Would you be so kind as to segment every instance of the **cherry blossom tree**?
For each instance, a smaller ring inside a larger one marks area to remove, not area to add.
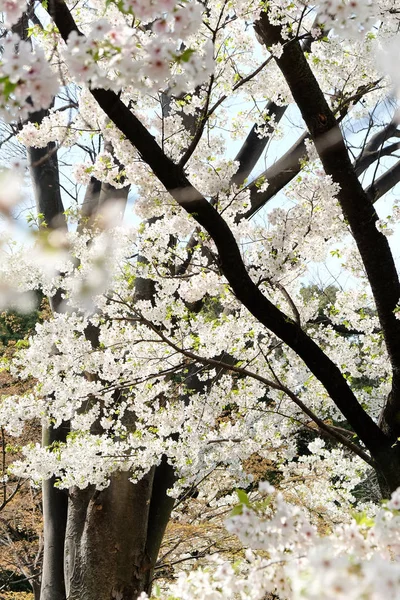
[[[334,514],[339,495],[349,507],[355,487],[373,468],[386,498],[400,486],[399,455],[400,368],[399,279],[389,239],[400,215],[396,199],[379,208],[378,200],[394,189],[400,177],[397,100],[398,75],[392,65],[398,43],[400,5],[392,0],[295,2],[243,0],[212,2],[161,0],[92,1],[79,4],[50,0],[41,6],[16,0],[2,3],[5,27],[0,77],[1,117],[26,148],[38,224],[31,246],[8,246],[16,227],[12,208],[21,199],[17,180],[5,172],[0,208],[12,234],[4,235],[0,304],[23,308],[36,288],[49,297],[54,318],[38,326],[30,344],[9,367],[22,378],[34,376],[37,384],[26,395],[4,398],[0,410],[2,426],[16,435],[28,419],[41,419],[44,445],[28,447],[13,471],[43,485],[44,545],[41,600],[112,599],[132,600],[150,592],[160,544],[175,501],[222,465],[226,474],[212,485],[230,489],[250,484],[245,461],[255,453],[274,462],[287,481],[295,471],[323,472],[323,500]],[[336,260],[351,279],[322,309],[317,297],[301,293],[313,264]],[[309,427],[341,447],[314,451],[315,460],[298,462],[299,432]],[[295,581],[290,589],[276,582],[257,587],[258,593],[277,590],[282,597],[297,593]],[[319,546],[308,522],[295,519],[294,531]],[[135,226],[121,226],[129,195],[134,196]],[[312,509],[316,491],[311,485],[298,487]],[[231,592],[253,598],[246,584],[232,583]],[[250,517],[239,532],[256,530],[261,519]],[[215,591],[232,573],[215,575]],[[378,558],[389,544],[374,544]],[[267,540],[254,548],[271,552]],[[340,547],[340,536],[325,543]],[[299,579],[314,572],[306,566]],[[290,516],[293,510],[276,502]],[[184,586],[174,594],[189,594]],[[65,211],[66,196],[73,200]],[[14,164],[14,174],[24,166]]]

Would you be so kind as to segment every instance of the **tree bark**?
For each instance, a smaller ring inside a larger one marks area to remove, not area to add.
[[[151,562],[147,549],[147,529],[155,468],[136,484],[129,482],[129,473],[121,472],[114,475],[108,488],[99,492],[92,486],[84,490],[72,489],[69,494],[68,515],[65,550],[65,569],[67,600],[135,600],[141,592],[147,589],[151,570]]]
[[[57,480],[53,477],[43,483],[42,492],[44,530],[43,534],[44,544],[40,599],[45,600],[66,600],[63,567],[63,558],[67,511],[67,493],[54,487]],[[49,143],[45,148],[27,148],[28,159],[37,211],[41,217],[40,221],[42,227],[67,229],[60,189],[58,165],[56,148],[54,143]],[[65,442],[69,427],[65,424],[55,429],[52,425],[42,427],[42,446],[48,446],[55,442]],[[61,289],[56,294],[48,300],[53,313],[58,312],[62,302]],[[30,115],[30,121],[34,123],[40,123],[49,112],[43,110]]]
[[[44,548],[40,600],[66,600],[63,565],[65,533],[66,529],[68,496],[66,491],[58,489],[55,485],[57,479],[53,477],[43,483],[42,489],[44,540]],[[42,437],[42,443],[46,448],[56,441],[60,442],[65,441],[68,429],[64,427],[55,428],[49,426],[43,428]]]

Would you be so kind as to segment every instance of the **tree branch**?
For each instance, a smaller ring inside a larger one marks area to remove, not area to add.
[[[245,377],[249,377],[261,382],[267,387],[283,392],[313,421],[317,424],[320,429],[324,431],[360,457],[372,467],[374,464],[370,457],[358,446],[349,440],[335,428],[331,428],[300,400],[301,399],[286,386],[279,381],[275,374],[276,381],[270,380],[262,376],[247,369],[230,364],[218,359],[204,358],[193,352],[182,348],[177,345],[171,340],[158,328],[149,321],[140,315],[139,320],[155,333],[160,339],[177,352],[201,364],[214,367],[239,374]]]
[[[232,179],[232,183],[238,186],[242,185],[249,175],[260,158],[274,131],[274,129],[269,123],[270,116],[274,117],[274,122],[279,123],[288,106],[279,106],[270,100],[263,112],[266,116],[266,121],[262,128],[257,125],[253,125],[242,146],[235,158],[235,161],[239,162],[239,167]],[[261,138],[259,134],[260,128],[263,134]]]
[[[250,218],[281,190],[301,171],[300,160],[306,156],[306,150],[305,141],[309,136],[308,132],[304,132],[297,141],[293,144],[289,150],[264,172],[247,186],[250,191],[250,196],[251,208],[245,213],[237,216],[237,222],[243,218]],[[266,180],[269,185],[265,191],[260,192],[257,185],[260,180]]]
[[[211,75],[207,91],[205,104],[203,109],[199,117],[199,124],[197,128],[189,146],[179,162],[179,166],[183,168],[187,163],[190,159],[202,137],[204,130],[208,120],[208,110],[212,91],[212,87],[214,82],[214,77],[215,76]]]
[[[371,138],[365,146],[360,154],[357,158],[354,164],[357,175],[359,175],[371,164],[368,157],[381,148],[385,142],[396,134],[398,122],[393,119],[389,124],[375,134]],[[365,162],[367,166],[363,166]]]
[[[357,159],[354,164],[355,170],[358,177],[371,165],[380,158],[384,156],[389,156],[395,152],[400,149],[400,142],[396,142],[383,147],[379,148],[373,151],[364,151]]]
[[[258,132],[260,128],[257,124],[253,126],[242,146],[235,159],[239,164],[238,170],[231,181],[238,186],[242,185],[249,175],[257,163],[263,151],[270,140],[275,129],[268,123],[272,116],[275,123],[279,123],[288,107],[288,105],[278,106],[275,102],[269,101],[263,112],[267,120],[263,126],[264,134],[261,138]],[[310,52],[314,38],[308,34],[302,41],[301,46],[303,52]],[[316,19],[313,26],[316,24]]]
[[[197,223],[203,227],[214,241],[218,250],[222,271],[237,298],[257,320],[281,339],[300,356],[310,370],[325,388],[332,399],[385,472],[387,468],[385,460],[391,442],[360,405],[339,369],[308,335],[295,323],[271,303],[262,293],[251,279],[243,262],[238,246],[230,229],[222,217],[190,183],[183,171],[166,156],[152,135],[113,91],[95,88],[91,92],[99,105],[137,150],[156,176],[177,202]],[[71,14],[64,20],[66,8],[63,0],[54,0],[52,6],[52,15],[64,38],[68,37],[69,32],[67,22],[71,23]],[[73,22],[72,28],[76,30],[76,26]]]
[[[387,239],[375,228],[378,217],[374,207],[359,182],[348,155],[338,123],[329,107],[314,75],[298,43],[294,42],[286,45],[281,58],[275,59],[289,86],[314,142],[325,171],[329,175],[340,185],[338,199],[344,215],[349,224],[365,267],[372,290],[394,373],[393,386],[400,393],[400,323],[394,316],[394,310],[400,297],[400,285],[392,254]],[[281,29],[269,22],[268,15],[264,11],[255,26],[267,46],[277,43],[282,43]]]
[[[382,175],[377,179],[366,189],[366,193],[368,196],[371,202],[375,202],[394,187],[400,180],[400,161],[398,161]]]

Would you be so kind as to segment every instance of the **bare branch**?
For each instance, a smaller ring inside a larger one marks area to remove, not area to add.
[[[378,178],[366,189],[366,193],[369,197],[370,201],[375,202],[394,187],[398,183],[400,182],[400,161],[398,161],[382,175]]]

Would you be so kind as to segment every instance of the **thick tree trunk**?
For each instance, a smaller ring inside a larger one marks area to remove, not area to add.
[[[160,467],[153,467],[147,475],[136,484],[130,483],[130,472],[120,472],[112,475],[110,486],[100,492],[91,486],[83,490],[76,488],[70,490],[69,496],[64,565],[67,600],[135,600],[144,591],[150,591],[160,544],[173,507],[173,501],[165,492],[174,484],[173,471],[163,458]],[[135,296],[151,300],[155,291],[149,280],[137,278]],[[100,194],[99,204],[117,196],[126,202],[129,188],[124,188],[116,194],[116,190],[103,184]],[[97,329],[85,331],[94,348],[97,344]],[[134,422],[129,425],[134,429]]]
[[[150,505],[148,529],[147,534],[147,551],[150,562],[150,568],[147,574],[147,580],[145,590],[150,596],[153,581],[156,563],[161,545],[167,525],[170,519],[175,500],[166,494],[168,489],[172,487],[176,480],[175,474],[172,466],[168,464],[164,455],[160,465],[155,468],[152,493]]]
[[[109,487],[102,491],[97,491],[92,487],[82,490],[76,489],[70,490],[65,552],[65,571],[67,596],[68,600],[135,600],[147,586],[151,566],[146,546],[149,510],[154,474],[153,468],[140,482],[134,485],[130,482],[128,473],[117,473],[113,477]]]

